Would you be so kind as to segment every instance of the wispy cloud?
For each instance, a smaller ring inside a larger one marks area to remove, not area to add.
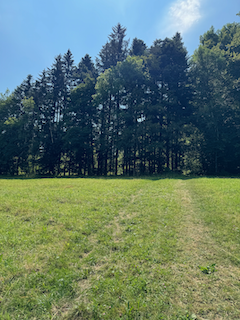
[[[172,33],[175,32],[179,32],[183,34],[190,30],[194,24],[200,20],[201,16],[200,10],[201,0],[178,0],[173,3],[169,9],[168,13],[167,24],[167,31]]]

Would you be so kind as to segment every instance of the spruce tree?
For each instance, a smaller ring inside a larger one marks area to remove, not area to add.
[[[108,42],[103,46],[99,54],[99,58],[96,59],[98,71],[101,72],[113,66],[116,66],[118,61],[119,62],[124,61],[126,58],[128,54],[128,43],[130,42],[125,40],[126,34],[126,28],[125,28],[119,23],[114,27],[112,28],[112,32],[109,36]]]
[[[187,73],[188,67],[188,61],[187,52],[183,45],[180,34],[178,32],[172,39],[167,38],[163,40],[156,40],[150,50],[150,54],[147,60],[152,82],[150,89],[152,93],[151,98],[151,103],[155,108],[156,112],[152,119],[156,124],[159,123],[159,130],[160,134],[159,141],[159,147],[164,149],[161,151],[156,149],[155,154],[158,154],[158,167],[163,159],[167,167],[173,170],[180,170],[183,157],[183,152],[181,142],[181,137],[184,124],[191,113],[189,101],[191,97],[189,87],[189,81]],[[152,141],[156,140],[156,136]]]

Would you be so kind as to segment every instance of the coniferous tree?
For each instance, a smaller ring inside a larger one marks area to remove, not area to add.
[[[49,154],[48,147],[53,140],[53,126],[54,112],[51,107],[52,103],[50,73],[44,70],[43,71],[35,83],[34,98],[36,109],[38,113],[36,125],[36,134],[35,155],[35,161],[38,173],[49,173],[49,167],[47,158]]]
[[[98,75],[97,71],[91,58],[88,54],[86,54],[78,65],[77,74],[78,80],[79,78],[79,83],[83,82],[86,77],[90,77],[96,80]]]
[[[126,34],[126,28],[125,28],[119,23],[114,27],[112,28],[112,32],[109,36],[109,38],[108,42],[104,45],[99,54],[99,58],[96,59],[98,71],[101,72],[113,66],[116,66],[117,62],[120,62],[125,60],[128,54],[128,41],[125,40]]]
[[[89,55],[85,55],[76,68],[70,49],[64,56],[57,56],[51,68],[43,72],[34,83],[31,75],[9,96],[0,96],[0,174],[38,173],[45,174],[97,174],[102,175],[123,173],[127,175],[160,173],[167,168],[171,170],[185,170],[215,174],[226,172],[239,173],[240,151],[239,143],[240,111],[240,23],[231,23],[216,31],[213,27],[200,38],[200,46],[195,52],[190,64],[179,32],[172,39],[156,40],[151,48],[147,49],[146,44],[141,40],[134,37],[130,51],[126,39],[126,28],[118,24],[113,29],[99,55],[96,69]]]
[[[64,127],[64,120],[65,110],[69,102],[68,95],[69,89],[66,83],[66,79],[64,69],[64,62],[61,55],[60,55],[55,58],[55,61],[51,69],[48,69],[47,75],[48,87],[48,105],[44,104],[44,108],[46,112],[47,116],[45,119],[43,131],[44,129],[45,133],[42,143],[41,150],[42,154],[41,161],[41,165],[43,169],[43,172],[53,174],[60,174],[61,156],[63,151],[62,146],[63,146],[62,142]]]
[[[143,43],[145,42],[139,39],[135,38],[134,37],[131,48],[130,53],[131,56],[141,56],[145,55],[145,54],[147,47],[145,43]]]
[[[71,93],[71,103],[68,108],[67,119],[66,133],[64,137],[64,144],[68,157],[68,168],[69,174],[76,172],[79,174],[86,174],[90,175],[94,174],[94,123],[96,123],[96,111],[92,97],[95,92],[95,79],[89,77],[85,77],[84,81],[75,88]]]
[[[110,68],[99,76],[96,85],[96,93],[94,97],[95,103],[98,107],[98,121],[97,126],[98,130],[97,149],[98,168],[97,171],[98,175],[106,175],[108,171],[112,171],[112,162],[113,160],[112,155],[114,134],[115,112],[115,104],[116,100],[113,98],[117,95],[118,89],[115,83],[116,79],[112,68]]]
[[[152,93],[151,102],[156,106],[155,121],[159,120],[161,136],[161,140],[164,141],[164,155],[167,168],[174,170],[180,169],[183,158],[183,152],[181,142],[181,137],[184,124],[191,113],[191,110],[189,102],[190,98],[189,82],[187,73],[188,67],[188,63],[187,52],[183,45],[180,34],[178,32],[172,39],[156,40],[150,50],[150,54],[148,58],[148,65],[152,80],[152,84],[151,89]],[[161,163],[162,159],[161,153],[158,151],[159,158],[158,162]],[[159,146],[163,146],[161,142]]]
[[[71,52],[70,49],[69,49],[65,55],[63,57],[63,62],[62,60],[63,66],[63,71],[65,80],[66,94],[66,98],[64,99],[68,99],[70,95],[70,93],[74,88],[76,85],[76,81],[75,76],[76,72],[76,68],[74,64],[74,60]],[[64,102],[67,103],[67,101]]]
[[[0,99],[0,159],[0,174],[5,175],[10,174],[15,175],[13,174],[18,174],[18,169],[17,160],[20,151],[17,144],[18,140],[17,132],[17,128],[16,121],[17,123],[16,112],[13,102],[13,96],[7,93],[1,94]]]
[[[15,142],[16,146],[15,150],[18,150],[15,157],[16,168],[17,166],[16,172],[20,171],[24,172],[29,173],[31,169],[30,158],[32,158],[32,149],[34,138],[34,126],[36,118],[35,105],[33,100],[34,88],[33,80],[31,75],[28,75],[26,79],[22,83],[12,94],[12,110],[11,121],[6,123],[8,123],[10,128],[15,128]]]
[[[118,62],[121,62],[125,60],[128,54],[128,41],[125,40],[126,34],[126,28],[117,23],[117,26],[113,27],[108,42],[103,47],[99,54],[99,58],[96,59],[98,71],[101,72],[107,72],[105,76],[107,78],[106,85],[101,77],[97,84],[97,96],[100,100],[99,107],[99,129],[100,135],[98,141],[99,141],[98,158],[98,170],[99,174],[107,174],[108,170],[112,173],[117,171],[118,148],[116,149],[116,140],[118,140],[118,121],[119,99],[119,92],[113,86],[113,82],[115,81],[113,73],[110,68],[116,66]],[[117,120],[114,118],[117,117]]]

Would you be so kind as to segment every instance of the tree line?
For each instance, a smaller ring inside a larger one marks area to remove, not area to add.
[[[212,28],[200,37],[200,44],[190,59],[178,32],[171,38],[157,39],[150,48],[142,40],[134,38],[130,47],[126,37],[126,28],[119,23],[113,28],[95,63],[87,53],[76,66],[70,49],[63,56],[58,55],[49,69],[43,71],[35,81],[30,74],[11,94],[1,94],[0,103],[0,175],[32,174],[53,175],[133,175],[158,174],[164,171],[183,171],[201,174],[238,174],[240,170],[240,23],[231,23],[216,31]]]

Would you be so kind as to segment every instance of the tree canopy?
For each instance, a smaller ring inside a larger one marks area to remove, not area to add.
[[[230,23],[215,31],[213,27],[201,36],[199,46],[190,59],[178,32],[172,38],[156,39],[149,49],[143,40],[134,37],[130,48],[126,35],[127,29],[118,23],[112,30],[95,63],[87,53],[76,65],[70,49],[63,55],[57,55],[51,67],[43,71],[35,81],[30,74],[11,94],[7,92],[0,97],[0,175],[32,174],[67,175],[125,175],[158,174],[167,170],[191,172],[201,174],[239,174],[240,168],[240,23]]]

